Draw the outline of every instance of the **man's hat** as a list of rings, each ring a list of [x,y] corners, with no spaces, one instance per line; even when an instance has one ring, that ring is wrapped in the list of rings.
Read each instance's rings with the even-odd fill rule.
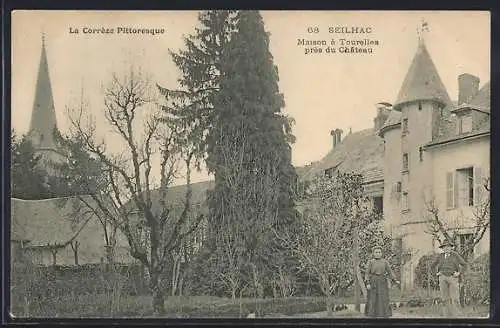
[[[442,248],[446,246],[454,247],[455,246],[453,242],[451,240],[447,239],[445,239],[441,244],[439,247]]]

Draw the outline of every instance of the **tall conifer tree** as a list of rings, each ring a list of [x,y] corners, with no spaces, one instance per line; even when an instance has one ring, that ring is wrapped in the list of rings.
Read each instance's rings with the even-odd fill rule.
[[[211,248],[216,251],[215,257],[221,257],[218,265],[227,266],[230,262],[233,268],[220,267],[215,271],[239,272],[239,266],[249,261],[258,265],[261,272],[265,260],[272,261],[278,253],[272,235],[272,230],[289,226],[295,217],[294,195],[296,174],[291,162],[291,120],[281,113],[285,101],[278,88],[278,74],[269,50],[269,37],[265,30],[262,18],[258,12],[207,11],[200,14],[199,18],[201,25],[194,34],[185,39],[187,49],[171,55],[181,71],[181,91],[159,87],[167,99],[167,110],[189,133],[190,141],[196,144],[198,149],[198,159],[203,159],[210,173],[214,174],[216,186],[208,195],[211,222],[209,235]]]
[[[293,141],[289,119],[280,112],[285,103],[278,87],[278,73],[269,50],[269,37],[264,28],[264,24],[260,13],[256,11],[241,11],[238,15],[237,28],[222,56],[222,77],[219,92],[215,100],[215,107],[219,118],[209,133],[208,155],[207,166],[215,173],[216,185],[210,201],[213,215],[220,217],[218,221],[223,223],[222,229],[228,226],[239,228],[235,230],[241,235],[240,246],[243,255],[251,266],[248,271],[251,279],[256,280],[256,273],[261,278],[278,255],[279,246],[275,241],[272,231],[289,227],[295,218],[295,213],[293,197],[296,178],[296,174],[291,162],[291,149],[289,143]]]

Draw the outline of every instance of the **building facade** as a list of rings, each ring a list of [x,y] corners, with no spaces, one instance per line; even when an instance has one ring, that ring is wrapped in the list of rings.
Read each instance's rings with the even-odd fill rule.
[[[480,79],[470,74],[461,74],[458,78],[459,90],[458,101],[452,101],[443,83],[422,38],[394,103],[378,103],[373,129],[350,133],[342,142],[336,135],[333,149],[321,160],[306,170],[301,169],[301,178],[306,180],[317,174],[330,174],[337,170],[352,170],[364,175],[367,195],[372,196],[376,205],[382,207],[385,226],[387,230],[408,254],[402,269],[402,281],[405,288],[413,288],[414,271],[419,259],[424,255],[437,250],[442,236],[432,232],[432,214],[436,212],[446,231],[454,231],[457,247],[463,247],[472,238],[480,236],[477,232],[489,219],[489,193],[487,186],[489,179],[490,147],[490,86],[489,82],[479,89]],[[489,251],[489,228],[471,252],[473,257]],[[362,141],[353,142],[363,134]],[[334,158],[342,158],[337,163]]]

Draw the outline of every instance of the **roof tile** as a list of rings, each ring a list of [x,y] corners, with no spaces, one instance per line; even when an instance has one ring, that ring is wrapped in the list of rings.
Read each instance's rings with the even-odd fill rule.
[[[420,100],[436,100],[446,105],[451,102],[445,87],[440,78],[436,68],[424,44],[422,42],[418,48],[397,97],[397,99],[393,107],[395,110],[399,110],[404,103]]]

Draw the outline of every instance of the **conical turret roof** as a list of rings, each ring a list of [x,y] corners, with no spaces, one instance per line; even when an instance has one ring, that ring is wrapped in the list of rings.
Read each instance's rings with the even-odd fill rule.
[[[37,78],[34,102],[30,125],[29,134],[36,148],[48,148],[55,149],[55,144],[53,134],[54,131],[57,127],[55,110],[50,78],[49,75],[49,69],[45,45],[45,41],[42,38],[42,47]]]
[[[445,87],[440,78],[436,68],[424,43],[420,42],[419,46],[407,73],[394,105],[392,109],[400,110],[402,105],[406,103],[421,100],[432,100],[437,101],[445,105],[449,104],[451,101]]]

